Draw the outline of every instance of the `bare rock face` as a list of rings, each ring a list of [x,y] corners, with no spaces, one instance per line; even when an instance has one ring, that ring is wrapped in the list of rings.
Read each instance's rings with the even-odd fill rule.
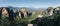
[[[48,16],[52,16],[53,14],[53,8],[51,7],[50,6],[47,10],[47,14]]]
[[[32,14],[33,15],[36,13],[33,11]]]
[[[3,18],[4,17],[8,17],[8,12],[6,8],[4,7],[3,6],[2,13]]]
[[[60,7],[56,7],[55,9],[54,7],[54,14],[59,15],[60,13]]]
[[[18,15],[21,19],[21,12],[19,12]]]
[[[59,8],[56,8],[56,10],[60,10]]]
[[[21,9],[21,11],[24,17],[27,17],[27,13],[26,9]],[[21,16],[22,16],[22,15],[21,14]]]

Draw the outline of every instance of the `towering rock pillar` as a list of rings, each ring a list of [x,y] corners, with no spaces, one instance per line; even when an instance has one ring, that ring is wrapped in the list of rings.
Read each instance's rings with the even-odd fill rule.
[[[60,7],[56,7],[58,8],[54,8],[54,13],[55,15],[59,15],[60,13]]]
[[[50,6],[47,10],[47,12],[48,16],[52,16],[53,14],[53,8],[51,7]]]
[[[26,16],[27,18],[27,12],[25,8],[22,8],[21,11],[21,17],[25,18]]]
[[[2,9],[2,16],[4,17],[8,17],[8,12],[6,8],[4,6]]]

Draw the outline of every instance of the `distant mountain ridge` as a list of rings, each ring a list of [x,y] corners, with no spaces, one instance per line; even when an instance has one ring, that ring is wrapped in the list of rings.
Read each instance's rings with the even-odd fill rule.
[[[35,8],[29,7],[24,7],[24,8],[28,10],[26,11],[39,11],[40,10],[41,11],[47,9],[45,8]],[[9,6],[6,8],[10,8],[8,9],[13,10],[20,11],[23,7],[17,7]]]

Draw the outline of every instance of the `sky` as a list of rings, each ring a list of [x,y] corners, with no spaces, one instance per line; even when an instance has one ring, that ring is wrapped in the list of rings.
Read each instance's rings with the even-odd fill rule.
[[[0,0],[0,7],[10,6],[19,7],[29,7],[40,8],[52,7],[55,7],[60,6],[60,0]]]

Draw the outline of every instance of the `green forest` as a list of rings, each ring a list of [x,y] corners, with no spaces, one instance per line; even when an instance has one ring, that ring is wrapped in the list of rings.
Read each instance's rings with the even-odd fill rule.
[[[27,24],[31,23],[29,22],[34,20],[37,22],[39,21],[35,20],[36,19],[37,15],[38,14],[35,14],[32,16],[24,18],[21,18],[17,17],[13,19],[15,20],[9,20],[8,17],[1,17],[0,22],[0,26],[27,26]],[[60,15],[51,15],[53,16],[49,16],[45,17],[45,16],[42,18],[41,22],[37,23],[37,25],[38,26],[60,26]]]

